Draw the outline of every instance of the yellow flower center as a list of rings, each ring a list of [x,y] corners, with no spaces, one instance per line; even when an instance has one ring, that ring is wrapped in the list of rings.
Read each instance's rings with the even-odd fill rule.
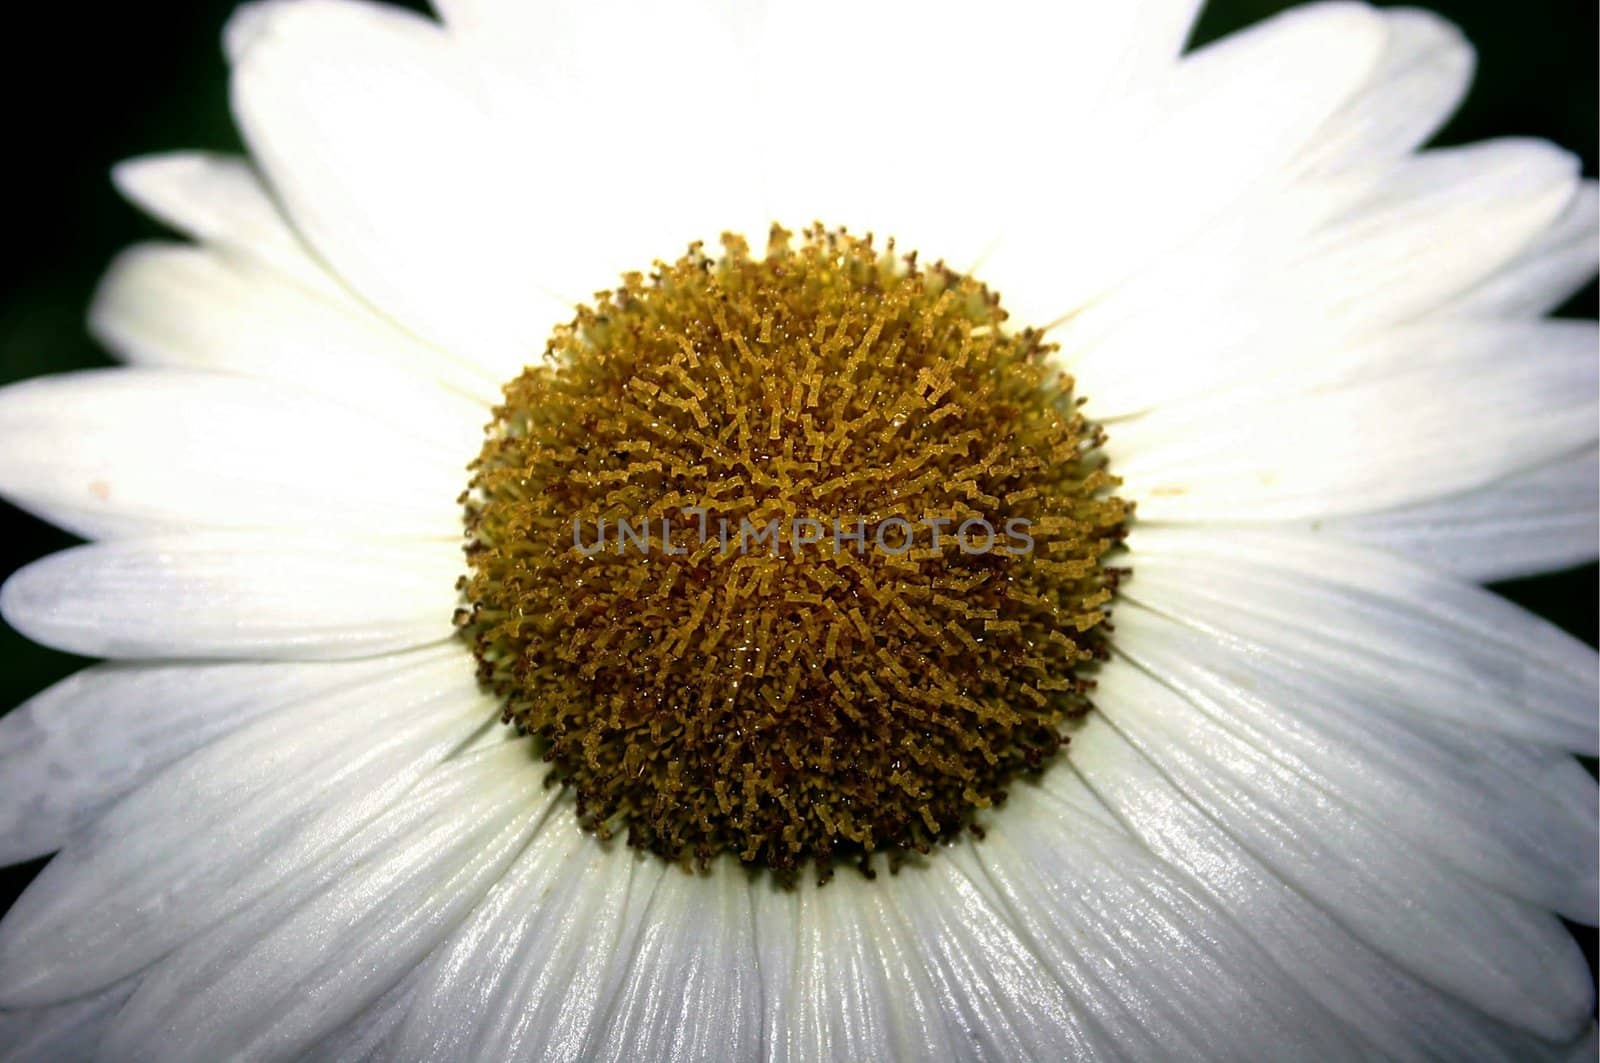
[[[1103,653],[1104,621],[1118,571],[1103,564],[1129,517],[1097,448],[1102,435],[1079,415],[1070,379],[1049,366],[1050,347],[1036,331],[1009,331],[997,297],[972,279],[840,232],[811,229],[799,240],[775,227],[763,258],[729,235],[715,258],[697,244],[678,262],[629,276],[555,333],[544,360],[507,385],[466,496],[469,572],[460,622],[508,721],[540,737],[556,778],[574,790],[580,824],[678,861],[703,863],[724,851],[789,876],[811,861],[825,879],[835,862],[923,851],[969,827],[1019,773],[1042,770],[1063,745],[1062,725],[1089,710],[1083,667]]]

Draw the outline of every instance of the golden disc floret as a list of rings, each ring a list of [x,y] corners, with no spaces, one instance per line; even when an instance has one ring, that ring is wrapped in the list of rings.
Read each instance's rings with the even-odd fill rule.
[[[760,258],[736,235],[624,280],[556,331],[543,360],[507,385],[466,494],[469,569],[459,621],[509,722],[539,737],[555,779],[574,790],[581,825],[677,861],[704,863],[722,852],[789,876],[812,861],[824,878],[837,861],[925,851],[974,823],[1019,773],[1038,771],[1061,749],[1063,725],[1090,709],[1084,667],[1104,653],[1107,609],[1120,571],[1105,565],[1130,516],[1100,453],[1101,431],[1081,417],[1071,380],[1050,365],[1051,348],[1037,331],[1010,331],[997,297],[973,279],[842,232],[813,227],[799,237],[775,227]]]

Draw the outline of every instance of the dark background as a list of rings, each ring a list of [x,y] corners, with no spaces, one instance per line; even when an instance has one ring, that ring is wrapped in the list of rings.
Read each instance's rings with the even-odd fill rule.
[[[84,332],[84,313],[101,270],[119,248],[160,231],[115,197],[107,176],[112,163],[133,155],[180,148],[240,149],[227,109],[226,72],[218,40],[233,0],[158,4],[29,4],[7,14],[0,73],[9,161],[0,176],[8,208],[4,216],[5,254],[0,259],[0,385],[40,374],[109,363]],[[1597,6],[1585,0],[1420,0],[1461,25],[1480,53],[1478,78],[1467,104],[1438,140],[1449,144],[1511,134],[1550,138],[1581,155],[1588,176],[1596,175]],[[1569,572],[1501,585],[1499,591],[1593,644],[1596,638],[1596,567],[1591,565]],[[0,712],[79,667],[75,658],[33,646],[0,623]],[[71,544],[72,538],[0,502],[0,579],[35,558]],[[1285,0],[1213,0],[1202,19],[1197,39],[1209,40],[1293,5]],[[0,872],[0,909],[7,905],[43,862]],[[1563,310],[1568,316],[1596,316],[1594,285]],[[1595,934],[1578,930],[1593,965]]]

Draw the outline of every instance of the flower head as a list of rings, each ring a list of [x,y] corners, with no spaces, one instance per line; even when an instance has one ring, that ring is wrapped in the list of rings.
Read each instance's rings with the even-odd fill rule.
[[[91,320],[127,368],[33,381],[0,391],[0,494],[91,541],[24,568],[0,592],[5,619],[38,642],[103,659],[0,722],[0,856],[58,854],[0,925],[0,1016],[43,1049],[120,1060],[298,1059],[1559,1058],[1593,1036],[1591,977],[1556,916],[1596,922],[1596,784],[1570,754],[1596,752],[1596,653],[1475,585],[1596,555],[1597,392],[1594,324],[1543,317],[1595,272],[1596,189],[1560,149],[1526,140],[1422,151],[1466,90],[1472,53],[1449,24],[1417,11],[1315,3],[1184,55],[1194,4],[665,6],[442,0],[437,21],[361,0],[272,0],[243,7],[228,28],[234,107],[250,159],[184,153],[123,164],[118,187],[192,242],[137,247],[113,264]],[[1059,125],[1039,133],[1037,100],[1061,101]]]

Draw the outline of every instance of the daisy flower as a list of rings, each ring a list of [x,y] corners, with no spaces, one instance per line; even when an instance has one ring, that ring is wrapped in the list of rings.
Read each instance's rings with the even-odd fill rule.
[[[0,859],[57,854],[0,924],[0,1040],[21,1060],[1544,1059],[1593,1054],[1592,978],[1561,918],[1596,923],[1596,783],[1572,755],[1596,753],[1596,653],[1478,585],[1596,556],[1596,327],[1545,316],[1596,272],[1596,190],[1565,151],[1529,139],[1422,150],[1467,90],[1473,53],[1452,25],[1418,10],[1312,3],[1185,54],[1196,2],[673,4],[440,0],[436,19],[363,0],[271,0],[242,7],[226,29],[233,109],[250,158],[188,153],[131,160],[114,174],[124,195],[187,239],[132,248],[112,265],[91,324],[125,367],[32,380],[0,391],[0,495],[88,540],[19,570],[0,591],[4,619],[38,643],[101,659],[0,722]]]

